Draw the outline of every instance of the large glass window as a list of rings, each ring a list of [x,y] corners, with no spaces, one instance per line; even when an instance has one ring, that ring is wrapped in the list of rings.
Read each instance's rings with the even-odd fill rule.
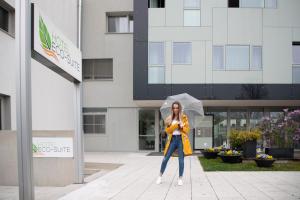
[[[230,129],[243,130],[247,130],[247,111],[239,110],[233,110],[231,111],[230,112]]]
[[[148,83],[154,84],[157,83],[165,83],[165,53],[164,42],[149,42],[148,64]]]
[[[83,79],[86,80],[95,80],[108,79],[112,79],[113,77],[113,60],[111,59],[83,59]]]
[[[192,43],[190,42],[174,42],[173,45],[173,64],[192,64]]]
[[[214,116],[214,146],[219,146],[224,144],[227,143],[227,112],[225,111],[221,111],[219,112],[212,112],[211,114],[215,115]]]
[[[133,15],[131,14],[119,14],[109,13],[107,17],[108,25],[108,32],[111,33],[124,33],[133,32]]]
[[[142,150],[154,150],[155,148],[155,110],[140,110],[139,113],[139,149]]]
[[[254,69],[262,69],[262,47],[260,46],[253,46],[252,49],[252,63],[251,68]]]
[[[249,120],[250,124],[249,125],[250,129],[254,129],[258,127],[260,121],[263,117],[264,116],[264,112],[261,110],[262,111],[257,110],[259,111],[250,111],[249,115],[250,119]]]
[[[219,70],[220,69],[224,69],[224,47],[222,46],[213,46],[213,69]]]
[[[243,45],[227,45],[226,48],[226,67],[227,69],[231,69],[248,70],[249,68],[249,46]]]

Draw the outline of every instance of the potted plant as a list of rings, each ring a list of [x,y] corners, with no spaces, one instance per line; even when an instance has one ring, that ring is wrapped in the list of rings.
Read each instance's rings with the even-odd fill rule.
[[[218,155],[220,156],[223,162],[228,163],[241,163],[242,161],[242,157],[241,159],[242,154],[238,151],[229,149],[230,150],[220,151],[220,153]]]
[[[213,159],[217,158],[218,154],[222,149],[222,146],[220,146],[218,147],[210,148],[206,148],[203,150],[202,151],[204,157],[208,159]]]
[[[293,159],[294,155],[294,147],[295,143],[299,141],[300,137],[300,132],[299,128],[300,122],[300,110],[296,110],[289,113],[287,109],[284,109],[284,112],[275,123],[269,118],[263,118],[260,124],[260,128],[262,131],[264,140],[266,140],[266,144],[265,153],[271,155],[276,158]]]
[[[232,147],[237,150],[242,149],[244,158],[254,158],[256,155],[256,151],[257,141],[261,136],[261,131],[258,129],[254,129],[252,130],[232,130],[230,134],[230,142]]]
[[[272,155],[264,154],[257,154],[255,159],[254,159],[258,167],[272,167],[273,164],[275,160]]]

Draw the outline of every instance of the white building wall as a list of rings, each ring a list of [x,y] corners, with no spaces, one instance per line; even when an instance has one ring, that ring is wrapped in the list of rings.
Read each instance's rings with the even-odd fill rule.
[[[32,73],[31,77],[32,81],[32,126],[33,130],[74,130],[74,85],[70,82],[38,62],[32,59]],[[16,56],[16,39],[1,31],[0,32],[0,58],[1,62],[0,67],[0,93],[11,97],[11,129],[16,131],[16,67],[17,63]],[[33,3],[36,3],[61,31],[64,34],[76,45],[77,43],[77,0],[34,0]],[[16,1],[10,0],[8,2],[13,8]]]
[[[106,134],[85,134],[85,151],[134,151],[138,150],[138,107],[133,100],[133,33],[107,33],[106,12],[133,12],[133,0],[104,0],[100,1],[96,0],[90,0],[88,1],[83,1],[82,42],[83,59],[90,59],[113,58],[113,80],[104,80],[90,81],[88,80],[83,82],[83,107],[107,108],[106,119]]]
[[[162,41],[166,42],[165,48],[166,54],[166,70],[165,77],[166,83],[266,83],[280,83],[284,84],[292,82],[292,41],[299,41],[300,35],[300,1],[296,0],[278,0],[277,8],[228,8],[227,4],[227,0],[201,0],[201,5],[200,9],[201,17],[201,27],[183,27],[183,20],[184,0],[166,0],[166,4],[165,8],[149,8],[149,42]],[[256,45],[262,46],[263,50],[262,54],[263,70],[249,71],[237,70],[217,71],[212,68],[212,45],[250,45],[250,52],[252,47]],[[184,65],[182,66],[172,65],[172,47],[172,42],[177,42],[180,41],[192,42],[192,65]],[[250,66],[252,54],[250,53]]]

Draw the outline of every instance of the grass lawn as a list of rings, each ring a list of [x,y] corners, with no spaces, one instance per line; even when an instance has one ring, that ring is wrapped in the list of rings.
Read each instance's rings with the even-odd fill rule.
[[[221,158],[219,157],[215,159],[207,159],[203,157],[198,157],[202,166],[205,172],[206,171],[300,171],[300,161],[286,161],[288,162],[284,163],[283,164],[281,160],[280,163],[276,163],[277,161],[274,162],[272,167],[271,168],[257,167],[255,162],[256,161],[252,160],[243,161],[243,163],[234,163],[234,164],[222,162]]]

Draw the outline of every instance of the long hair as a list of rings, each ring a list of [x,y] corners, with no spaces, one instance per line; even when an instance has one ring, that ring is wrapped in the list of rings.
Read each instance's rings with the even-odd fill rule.
[[[179,120],[181,120],[182,112],[182,106],[180,102],[179,101],[175,101],[172,103],[171,110],[171,115],[170,115],[166,118],[165,123],[166,126],[170,125],[175,117],[175,113],[173,112],[173,108],[174,104],[177,104],[179,109],[178,116]]]

